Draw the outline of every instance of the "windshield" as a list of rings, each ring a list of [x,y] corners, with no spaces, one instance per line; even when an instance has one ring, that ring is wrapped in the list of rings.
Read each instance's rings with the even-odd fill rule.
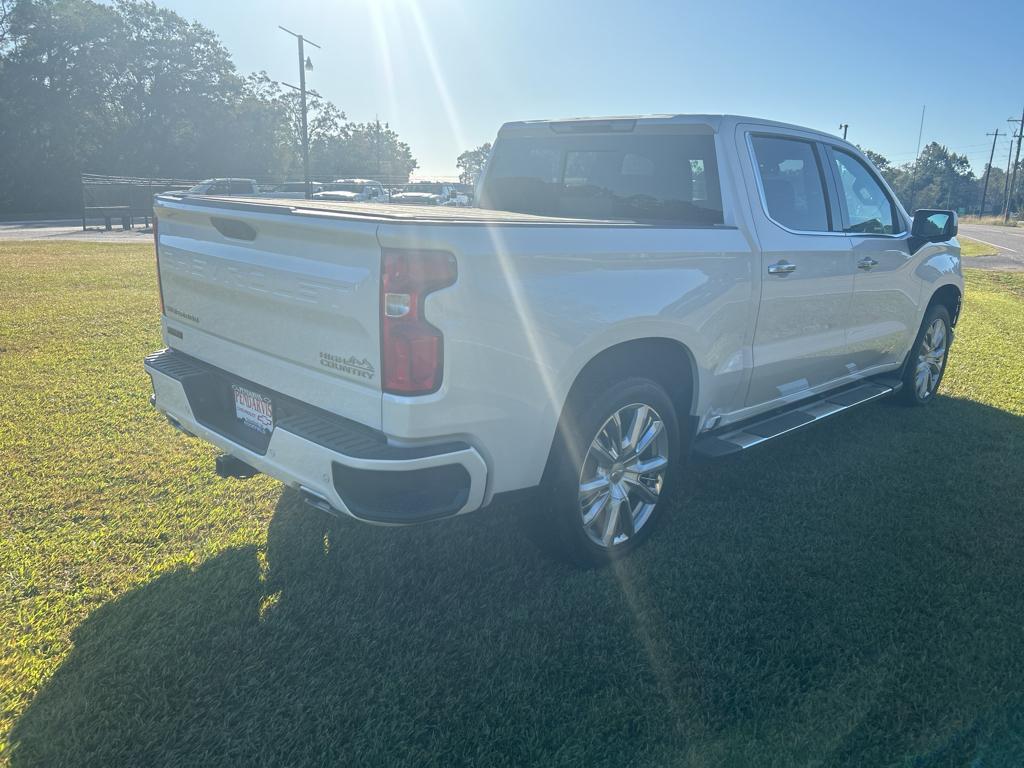
[[[563,217],[655,221],[694,225],[715,225],[723,222],[722,206],[713,137],[709,134],[572,134],[547,137],[515,137],[498,141],[481,192],[481,208]]]

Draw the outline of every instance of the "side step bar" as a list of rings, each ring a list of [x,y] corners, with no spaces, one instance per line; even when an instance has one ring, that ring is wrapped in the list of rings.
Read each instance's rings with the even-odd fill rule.
[[[786,434],[854,407],[899,391],[903,385],[901,381],[892,377],[869,380],[782,408],[739,424],[731,424],[721,429],[699,435],[694,442],[693,453],[696,458],[707,459],[723,457],[737,453]]]

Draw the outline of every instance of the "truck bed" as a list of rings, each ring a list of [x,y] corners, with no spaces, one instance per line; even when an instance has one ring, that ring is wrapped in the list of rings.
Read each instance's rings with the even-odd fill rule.
[[[555,217],[468,207],[405,205],[385,203],[365,203],[325,200],[300,200],[281,198],[250,198],[184,195],[169,193],[157,196],[162,200],[194,206],[233,210],[243,210],[343,218],[364,221],[391,222],[396,223],[406,221],[424,223],[482,225],[489,224],[548,225],[634,226],[645,227],[650,225],[642,222],[618,219],[610,220]]]

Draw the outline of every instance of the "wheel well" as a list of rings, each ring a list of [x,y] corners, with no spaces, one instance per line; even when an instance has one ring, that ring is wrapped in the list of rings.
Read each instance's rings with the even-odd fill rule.
[[[617,344],[603,350],[590,360],[576,376],[563,405],[558,428],[549,454],[548,467],[551,467],[551,457],[571,423],[571,408],[574,403],[614,381],[632,376],[648,377],[662,385],[672,401],[683,432],[690,428],[689,420],[694,411],[697,389],[694,359],[689,349],[680,342],[666,338],[643,338]]]
[[[961,304],[961,293],[955,285],[948,284],[937,289],[932,296],[929,302],[928,309],[937,304],[942,304],[947,308],[953,325],[955,326],[957,322]]]

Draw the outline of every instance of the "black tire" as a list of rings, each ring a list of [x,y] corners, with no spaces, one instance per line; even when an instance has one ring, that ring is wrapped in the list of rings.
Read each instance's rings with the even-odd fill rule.
[[[900,392],[900,402],[910,406],[924,406],[933,401],[945,371],[952,339],[952,324],[948,310],[944,305],[935,304],[927,311],[918,334],[908,356],[903,376],[903,387]],[[923,392],[919,384],[921,356],[927,354],[926,343],[929,331],[938,320],[944,325],[944,340],[942,357],[935,376],[935,367],[931,366],[932,373],[928,375]]]
[[[666,501],[672,494],[682,461],[682,448],[678,420],[672,401],[662,386],[653,380],[637,377],[578,393],[567,406],[538,506],[530,523],[530,536],[543,550],[556,557],[582,567],[600,567],[631,552],[649,536],[665,513]],[[631,536],[624,527],[607,547],[595,543],[583,522],[580,494],[581,473],[594,439],[615,413],[638,404],[648,406],[664,426],[656,438],[666,451],[668,460],[653,509],[636,517],[643,521]],[[621,522],[622,526],[633,525],[633,503],[643,508],[641,489],[624,481],[620,486],[632,489],[626,499],[630,504],[629,523]],[[614,541],[620,536],[628,536],[622,542]]]

